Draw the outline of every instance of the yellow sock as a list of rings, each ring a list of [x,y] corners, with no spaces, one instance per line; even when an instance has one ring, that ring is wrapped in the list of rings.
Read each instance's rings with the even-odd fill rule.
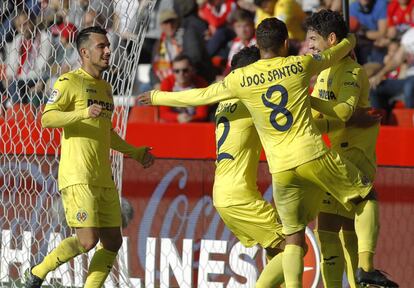
[[[342,244],[344,255],[346,262],[346,267],[347,277],[350,288],[356,288],[358,287],[355,281],[355,272],[358,267],[358,240],[355,231],[341,230],[339,234]]]
[[[45,257],[41,263],[32,268],[32,274],[44,280],[47,274],[47,273],[56,269],[56,268],[80,254],[85,252],[84,248],[80,244],[77,237],[70,237],[65,239],[53,250]]]
[[[358,237],[358,252],[359,260],[358,267],[360,267],[366,272],[374,270],[373,257],[375,252],[379,229],[379,224],[378,205],[377,201],[373,200],[366,200],[356,205],[355,230]]]
[[[304,251],[302,247],[297,245],[289,244],[285,246],[282,259],[283,267],[285,282],[285,288],[302,288],[302,278],[304,266]]]
[[[255,287],[258,288],[279,287],[284,281],[282,261],[283,257],[283,252],[282,252],[273,257],[267,264],[264,268],[260,275]]]
[[[88,275],[85,283],[84,288],[91,288],[102,287],[106,279],[112,268],[113,263],[118,253],[107,250],[105,248],[97,249],[93,257],[89,266]]]
[[[338,233],[329,231],[321,230],[315,230],[315,234],[317,237],[319,243],[321,254],[321,273],[324,285],[324,287],[335,288],[341,288],[343,275],[345,268],[345,261],[342,248],[341,242]]]

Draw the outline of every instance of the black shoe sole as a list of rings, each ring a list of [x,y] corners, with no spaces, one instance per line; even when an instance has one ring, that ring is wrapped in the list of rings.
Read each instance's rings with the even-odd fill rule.
[[[367,288],[396,288],[398,287],[392,286],[387,286],[374,284],[362,283],[364,282],[360,283],[359,282],[360,287]]]

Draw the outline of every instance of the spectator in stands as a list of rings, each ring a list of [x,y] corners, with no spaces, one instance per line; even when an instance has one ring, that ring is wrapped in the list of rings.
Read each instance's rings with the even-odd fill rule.
[[[140,58],[139,59],[139,63],[150,64],[153,50],[153,46],[160,37],[161,33],[160,24],[161,24],[159,20],[160,11],[166,10],[170,10],[174,8],[172,1],[168,0],[158,0],[154,6],[153,11],[150,15],[149,23],[146,35],[141,50]],[[187,3],[187,0],[181,0],[186,3]],[[180,14],[179,12],[179,16],[183,16]]]
[[[287,26],[289,35],[289,39],[297,41],[301,41],[305,40],[305,32],[302,26],[306,16],[299,3],[295,0],[254,0],[255,5],[257,6],[256,17],[256,27],[265,19],[271,17],[275,17],[283,21]]]
[[[174,10],[163,10],[160,13],[159,21],[160,20],[162,33],[160,38],[154,46],[152,61],[152,68],[150,78],[152,87],[159,87],[159,83],[165,78],[172,74],[172,60],[181,53],[188,55],[197,71],[198,74],[202,76],[210,74],[212,71],[204,71],[199,68],[206,67],[201,63],[211,61],[205,53],[205,43],[194,27],[190,26],[180,27],[180,18]]]
[[[387,0],[357,0],[350,5],[350,16],[356,20],[359,26],[357,33],[358,39],[356,50],[358,61],[362,65],[369,62],[382,63],[386,52],[384,41],[386,39],[387,19],[386,13],[387,13]]]
[[[414,26],[414,0],[391,0],[388,5],[387,10],[387,25],[388,23],[387,32],[387,37],[390,39],[400,39],[401,37],[409,28]]]
[[[200,50],[196,49],[188,49],[184,43],[185,54],[190,57],[197,73],[203,76],[203,78],[210,82],[214,80],[216,73],[213,67],[205,44],[200,46],[199,43],[205,43],[204,37],[208,30],[208,24],[198,16],[198,6],[194,0],[174,0],[175,6],[181,20],[180,27],[192,34],[191,37],[186,36],[186,39],[193,39],[197,41],[193,44],[199,46]],[[190,44],[187,46],[191,48]]]
[[[235,37],[233,30],[229,26],[229,21],[232,14],[235,10],[237,6],[234,0],[208,0],[199,5],[199,13],[200,17],[208,23],[209,28],[207,38],[207,50],[210,56],[211,57],[215,56],[219,56],[224,59],[227,59],[227,43]]]
[[[233,28],[236,34],[236,38],[231,41],[230,45],[230,49],[228,57],[227,65],[226,70],[226,75],[230,71],[231,61],[234,55],[238,53],[241,49],[255,45],[256,45],[254,18],[250,12],[246,10],[239,9],[235,11],[235,12],[232,18],[233,22]]]
[[[44,84],[48,77],[48,62],[51,55],[51,40],[46,32],[39,29],[36,24],[36,20],[33,13],[29,14],[23,10],[14,20],[15,28],[18,33],[7,47],[6,61],[7,67],[6,71],[8,82],[8,96],[12,104],[20,102],[23,103],[31,103],[35,106],[39,106],[42,103]]]
[[[69,11],[67,20],[71,23],[72,23],[77,27],[82,27],[82,20],[84,13],[86,13],[88,9],[89,5],[89,0],[71,0],[70,3],[69,7]]]
[[[12,42],[11,41],[13,37],[13,33],[12,18],[14,14],[13,13],[14,8],[13,1],[7,0],[2,2],[0,5],[0,39],[1,43],[10,42]]]
[[[77,32],[76,26],[72,23],[61,23],[61,24],[52,26],[51,29],[52,33],[56,35],[59,39],[58,45],[56,49],[56,57],[52,60],[51,74],[52,76],[48,82],[47,87],[52,88],[59,75],[61,75],[75,69],[79,68],[80,66],[79,58],[74,42]],[[46,92],[48,93],[52,89],[47,89]]]
[[[188,56],[181,54],[174,58],[172,66],[173,74],[165,78],[161,83],[160,89],[163,91],[180,91],[195,88],[203,88],[208,86],[208,82],[196,74],[192,66],[191,60]],[[208,113],[208,106],[187,107],[185,108],[167,107],[161,106],[159,110],[160,121],[172,123],[183,123],[205,121]]]
[[[372,90],[371,93],[371,102],[374,108],[379,108],[386,109],[389,113],[391,110],[393,105],[393,101],[401,96],[406,108],[414,108],[414,28],[412,28],[403,34],[400,47],[394,55],[393,59],[387,62],[387,63],[380,71],[370,78],[370,82]],[[407,62],[407,69],[404,79],[384,79],[384,76],[391,71],[392,71],[404,63]]]

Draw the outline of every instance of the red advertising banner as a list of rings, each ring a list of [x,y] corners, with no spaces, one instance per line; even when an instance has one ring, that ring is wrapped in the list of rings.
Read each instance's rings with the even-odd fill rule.
[[[132,159],[126,159],[124,167],[123,194],[132,204],[135,214],[131,222],[124,232],[134,244],[130,246],[130,265],[132,277],[144,278],[148,253],[147,238],[156,239],[155,249],[151,252],[154,259],[152,269],[163,275],[162,270],[167,268],[163,265],[163,255],[162,242],[164,238],[173,239],[178,255],[182,255],[184,239],[193,239],[192,250],[186,251],[193,254],[194,264],[192,281],[200,284],[199,279],[210,279],[218,285],[213,287],[254,287],[251,281],[257,277],[264,264],[260,252],[236,257],[240,263],[231,263],[233,253],[241,253],[240,247],[236,248],[237,241],[231,233],[227,230],[212,206],[211,194],[214,174],[214,161],[202,160],[171,160],[159,159],[153,167],[147,170],[142,169]],[[376,259],[377,267],[388,272],[404,287],[408,287],[414,263],[413,257],[398,247],[411,247],[410,243],[414,240],[412,221],[414,220],[414,169],[403,168],[379,167],[376,188],[379,194],[381,214],[381,229]],[[311,248],[305,258],[304,287],[318,287],[319,271],[317,251],[312,244],[313,236],[308,234],[308,244]],[[226,247],[215,253],[209,251],[209,259],[220,259],[221,263],[213,264],[221,266],[212,275],[206,276],[209,272],[199,268],[211,265],[201,255],[205,246],[203,240],[225,241]],[[258,178],[258,185],[266,200],[272,201],[271,179],[268,173],[267,163],[263,162],[259,165]],[[176,276],[169,275],[171,281],[167,287],[178,285]],[[241,262],[254,263],[255,269],[249,269],[249,265]],[[250,271],[258,270],[251,276]],[[154,278],[156,283],[162,280]],[[193,287],[210,287],[193,285]],[[399,224],[395,225],[398,218]],[[175,271],[174,267],[169,268]]]

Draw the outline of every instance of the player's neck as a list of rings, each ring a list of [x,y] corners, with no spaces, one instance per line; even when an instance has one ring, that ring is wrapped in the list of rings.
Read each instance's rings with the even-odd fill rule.
[[[269,59],[274,58],[282,56],[272,51],[265,51],[261,50],[260,53],[261,59]]]
[[[93,78],[97,79],[101,79],[102,77],[102,71],[99,70],[92,66],[83,64],[85,65],[83,65],[81,66],[83,70],[93,77]]]

